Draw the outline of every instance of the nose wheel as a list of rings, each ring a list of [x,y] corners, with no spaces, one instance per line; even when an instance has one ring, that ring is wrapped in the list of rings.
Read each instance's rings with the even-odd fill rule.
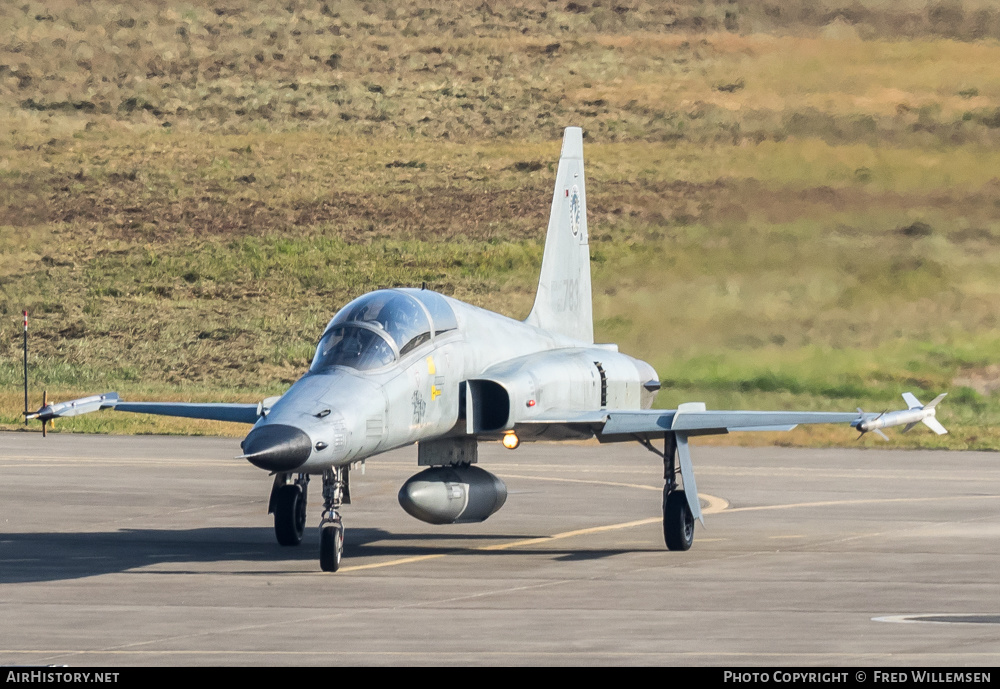
[[[341,564],[343,551],[343,524],[339,521],[329,521],[321,524],[320,531],[320,563],[322,571],[335,572],[339,570]]]

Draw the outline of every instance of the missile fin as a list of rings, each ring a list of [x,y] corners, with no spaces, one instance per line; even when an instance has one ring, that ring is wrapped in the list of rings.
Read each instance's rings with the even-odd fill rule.
[[[948,393],[942,393],[922,408],[926,409],[930,409],[935,407]]]
[[[934,432],[939,435],[947,434],[948,432],[934,417],[928,417],[922,420],[924,424],[928,426]]]

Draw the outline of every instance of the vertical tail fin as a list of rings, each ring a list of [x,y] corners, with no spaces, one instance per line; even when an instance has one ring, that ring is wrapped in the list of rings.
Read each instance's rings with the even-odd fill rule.
[[[586,195],[583,162],[583,131],[577,127],[570,127],[565,130],[552,203],[538,289],[533,307],[525,323],[587,343],[593,343],[593,322],[590,265],[586,208]]]

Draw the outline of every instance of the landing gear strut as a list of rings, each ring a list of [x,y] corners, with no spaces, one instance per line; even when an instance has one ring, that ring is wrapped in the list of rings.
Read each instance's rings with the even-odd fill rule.
[[[334,467],[323,471],[323,487],[324,505],[323,514],[320,526],[320,563],[322,571],[335,572],[339,570],[343,553],[344,529],[341,516],[338,510],[345,502],[345,491],[349,502],[348,474],[349,468],[345,467]]]
[[[676,464],[679,451],[677,433],[667,432],[664,436],[664,452],[659,452],[648,439],[639,440],[646,448],[663,459],[664,466],[663,513],[663,532],[665,544],[670,551],[685,551],[691,548],[694,538],[694,517],[685,490],[678,487],[678,474],[683,473]],[[682,451],[687,451],[686,438],[683,438],[685,445]],[[693,475],[691,475],[691,489],[696,490],[693,485]]]
[[[301,543],[306,522],[307,490],[309,479],[307,474],[299,474],[295,480],[291,482],[289,474],[278,475],[271,493],[270,511],[274,514],[274,523],[275,533],[278,543],[283,546],[295,546]]]

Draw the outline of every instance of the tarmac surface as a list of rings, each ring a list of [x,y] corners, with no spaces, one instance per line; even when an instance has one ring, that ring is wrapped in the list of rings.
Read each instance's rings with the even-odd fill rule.
[[[0,665],[648,665],[801,666],[998,665],[1000,655],[1000,453],[692,447],[708,529],[697,528],[695,546],[685,554],[664,550],[660,518],[663,463],[637,444],[524,444],[512,453],[495,444],[481,445],[479,465],[501,476],[511,493],[504,508],[485,523],[434,527],[410,518],[397,504],[397,490],[417,469],[415,447],[374,458],[352,476],[353,504],[343,509],[346,531],[344,568],[334,575],[318,570],[318,529],[322,499],[318,477],[310,486],[309,527],[301,547],[277,546],[267,508],[271,478],[240,459],[234,438],[112,437],[63,434],[0,433]]]

